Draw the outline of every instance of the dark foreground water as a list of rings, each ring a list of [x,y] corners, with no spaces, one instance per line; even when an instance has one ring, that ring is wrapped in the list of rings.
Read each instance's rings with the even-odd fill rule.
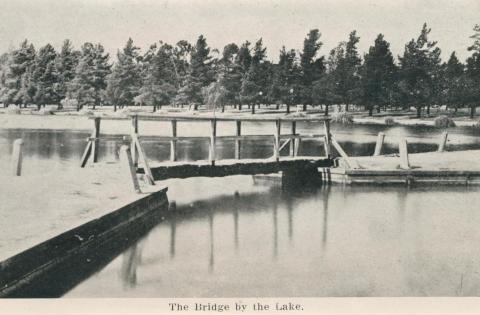
[[[225,178],[200,178],[168,181],[170,200],[177,203],[175,215],[159,224],[137,242],[66,294],[70,297],[175,297],[288,296],[480,296],[480,199],[479,188],[455,187],[339,187],[299,187],[287,190],[274,183],[265,185],[257,183],[249,176],[233,176]],[[25,165],[49,158],[61,167],[77,167],[88,132],[0,130],[0,157],[8,157],[13,139],[22,136],[25,141]],[[380,126],[356,126],[334,131],[347,152],[353,155],[372,154],[377,131],[387,132],[387,152],[396,152],[397,137],[408,136],[410,151],[421,152],[435,149],[440,129],[393,127],[386,130]],[[478,133],[472,129],[453,129],[449,149],[480,148]],[[201,143],[184,143],[180,148],[180,159],[200,159],[208,155]],[[245,157],[265,157],[271,155],[271,143],[259,143],[255,146],[245,146]],[[150,159],[159,160],[168,158],[168,145],[147,144],[146,149]],[[113,161],[119,142],[109,141],[101,146],[101,159]],[[233,156],[233,145],[221,142],[219,149],[224,157]],[[320,145],[304,145],[305,154],[322,154]]]

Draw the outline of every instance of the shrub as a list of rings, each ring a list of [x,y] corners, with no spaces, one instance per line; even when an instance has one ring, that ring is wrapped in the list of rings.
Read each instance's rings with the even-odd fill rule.
[[[354,120],[352,115],[344,111],[334,112],[331,116],[331,121],[335,123],[348,124],[353,124],[353,122]]]
[[[20,108],[18,106],[14,105],[9,105],[11,106],[8,106],[6,110],[6,114],[13,115],[20,115],[21,113]]]
[[[441,116],[437,117],[436,117],[434,121],[434,125],[439,128],[443,128],[454,127],[456,126],[454,121],[449,117],[444,115]]]
[[[41,108],[38,112],[39,115],[53,115],[54,113],[53,109],[49,107],[45,107]]]
[[[480,129],[480,120],[477,120],[473,125],[474,128],[479,129]]]
[[[384,118],[384,123],[387,125],[395,125],[396,123],[393,117],[389,116],[388,116]]]

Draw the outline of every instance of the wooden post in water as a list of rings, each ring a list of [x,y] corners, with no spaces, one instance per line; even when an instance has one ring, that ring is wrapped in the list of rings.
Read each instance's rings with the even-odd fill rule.
[[[381,153],[384,141],[385,135],[383,132],[379,132],[377,138],[374,154],[374,156],[378,156],[382,154]]]
[[[274,156],[277,162],[280,158],[280,144],[281,126],[281,121],[282,120],[278,119],[275,121],[276,129],[274,137]]]
[[[295,148],[296,144],[296,138],[291,138],[290,143],[290,157],[295,157],[297,152]],[[291,133],[292,135],[296,135],[296,121],[292,121],[291,124]]]
[[[22,163],[23,155],[22,151],[23,145],[23,140],[21,139],[16,139],[13,143],[12,162],[13,168],[13,172],[16,176],[20,176],[21,175],[22,167]]]
[[[404,138],[402,138],[399,142],[400,163],[400,167],[403,169],[410,169],[409,159],[408,154],[407,143],[408,143],[406,139]]]
[[[235,141],[235,159],[239,160],[241,157],[241,141],[238,137]],[[239,137],[241,136],[241,122],[240,120],[236,120],[236,136]]]
[[[172,137],[174,137],[175,138],[170,141],[170,160],[172,161],[176,161],[177,159],[177,149],[176,151],[177,144],[177,140],[175,139],[177,136],[177,122],[176,120],[172,120],[171,122],[172,132]]]
[[[448,134],[447,132],[443,132],[441,135],[440,140],[439,138],[438,152],[444,152],[445,149],[448,136]]]
[[[216,159],[215,155],[216,135],[217,123],[215,118],[211,120],[210,119],[211,125],[211,132],[210,143],[209,160],[212,166],[215,165],[215,159]]]
[[[330,122],[328,119],[324,121],[324,125],[325,141],[324,140],[325,153],[327,158],[331,158],[331,139],[330,126]]]
[[[134,190],[138,193],[142,193],[141,192],[136,172],[136,167],[134,166],[131,154],[130,149],[127,145],[122,145],[121,149],[120,150],[120,157],[122,161],[127,167],[129,171],[131,177]]]
[[[131,117],[132,127],[132,135],[131,148],[132,160],[135,167],[138,167],[138,151],[137,151],[135,142],[133,138],[133,136],[137,136],[138,138],[138,117],[139,116],[135,115]]]
[[[96,163],[98,160],[99,139],[100,133],[100,125],[101,119],[100,117],[96,117],[95,119],[94,117],[94,130],[92,136],[94,139],[93,138],[92,149],[92,157],[93,163]]]

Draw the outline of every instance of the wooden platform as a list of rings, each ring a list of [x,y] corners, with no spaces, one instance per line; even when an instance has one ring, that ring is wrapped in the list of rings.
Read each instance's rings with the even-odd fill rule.
[[[321,167],[329,167],[333,165],[333,160],[323,157],[299,157],[289,158],[285,157],[278,161],[275,159],[268,159],[220,160],[215,162],[215,165],[208,161],[182,162],[167,162],[154,165],[150,165],[151,171],[155,180],[164,180],[170,178],[207,177],[221,177],[235,175],[244,175],[267,174],[289,171],[298,171],[300,174],[306,170],[315,170]],[[145,171],[141,168],[137,172],[142,173]]]
[[[352,184],[405,184],[409,185],[417,183],[425,184],[448,185],[476,185],[480,184],[480,150],[471,150],[467,151],[443,152],[433,152],[413,154],[409,154],[410,168],[402,170],[400,157],[394,155],[390,156],[358,157],[354,158],[358,165],[358,168],[348,168],[340,167],[331,169],[331,179],[333,183]],[[340,165],[344,164],[340,161]]]

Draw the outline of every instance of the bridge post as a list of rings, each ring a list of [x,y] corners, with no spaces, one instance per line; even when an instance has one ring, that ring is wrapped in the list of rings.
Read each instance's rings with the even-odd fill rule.
[[[98,160],[99,139],[100,133],[100,126],[101,118],[99,117],[95,117],[94,120],[94,128],[92,136],[93,136],[92,149],[92,159],[93,163],[96,163]]]
[[[239,138],[238,137],[235,141],[235,159],[239,160],[241,156],[241,143]],[[236,120],[236,136],[239,137],[241,136],[241,120]]]
[[[131,146],[131,150],[133,165],[136,167],[138,167],[138,151],[137,151],[135,142],[132,136]],[[139,116],[135,115],[131,117],[132,127],[132,134],[133,135],[138,136],[138,117]]]
[[[407,145],[407,139],[403,138],[401,138],[399,143],[400,163],[400,167],[403,169],[410,169],[410,165],[409,161]]]
[[[437,151],[440,152],[444,152],[446,145],[448,134],[447,132],[443,132],[439,140],[438,149]]]
[[[297,139],[295,138],[291,138],[290,143],[290,157],[295,157],[297,152],[295,148],[296,146]],[[296,135],[296,121],[292,121],[291,124],[291,133],[292,135]]]
[[[279,161],[280,157],[280,144],[281,126],[281,121],[282,120],[278,119],[275,121],[276,127],[276,131],[274,137],[274,155],[277,162]]]
[[[383,132],[379,132],[377,138],[374,154],[374,156],[378,156],[381,155],[382,147],[384,142],[385,134]]]
[[[217,123],[215,118],[211,120],[210,119],[211,125],[211,129],[210,146],[209,159],[211,163],[212,166],[215,165],[215,153],[216,135]]]
[[[172,139],[170,142],[170,160],[172,161],[176,161],[177,159],[177,151],[176,149],[177,145],[177,141],[176,139]],[[172,120],[171,122],[172,132],[172,137],[176,138],[177,136],[177,122],[176,120]]]
[[[330,122],[328,119],[324,121],[324,126],[325,140],[324,144],[326,157],[329,158],[331,158],[331,139],[330,126]]]

